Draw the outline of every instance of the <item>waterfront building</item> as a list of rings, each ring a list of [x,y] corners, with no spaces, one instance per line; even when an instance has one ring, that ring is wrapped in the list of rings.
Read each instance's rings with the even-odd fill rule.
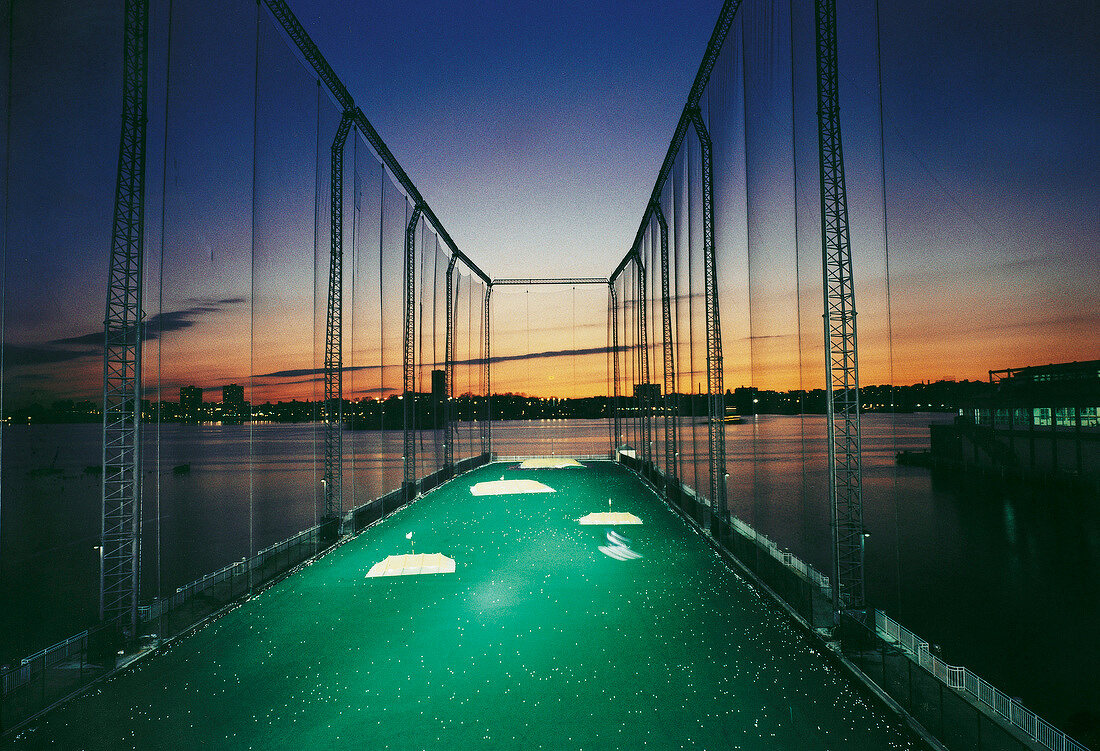
[[[1093,360],[989,371],[991,392],[961,406],[954,425],[932,426],[931,454],[937,461],[991,469],[1006,475],[1081,481],[1089,486],[1100,479],[1100,360]]]

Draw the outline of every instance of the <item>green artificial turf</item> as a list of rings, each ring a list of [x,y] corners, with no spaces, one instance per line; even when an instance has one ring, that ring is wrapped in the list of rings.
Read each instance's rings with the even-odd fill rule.
[[[723,564],[704,542],[625,469],[608,462],[594,462],[582,469],[520,470],[505,464],[490,465],[452,481],[166,650],[55,712],[15,741],[18,748],[255,749],[878,749],[914,747],[896,719],[869,703],[779,612]],[[454,574],[366,579],[366,570],[389,554],[413,552],[407,532],[417,553],[441,552],[457,561]],[[645,525],[618,528],[641,558],[622,562],[601,553],[608,527],[577,525],[579,516],[607,509],[610,496],[615,509],[641,516]],[[474,498],[471,484],[502,477],[539,479],[557,493]]]

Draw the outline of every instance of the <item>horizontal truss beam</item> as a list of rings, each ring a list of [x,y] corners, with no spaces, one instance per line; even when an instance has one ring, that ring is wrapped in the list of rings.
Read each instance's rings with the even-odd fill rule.
[[[504,278],[491,281],[491,285],[512,286],[545,285],[597,285],[606,286],[609,281],[607,278]]]

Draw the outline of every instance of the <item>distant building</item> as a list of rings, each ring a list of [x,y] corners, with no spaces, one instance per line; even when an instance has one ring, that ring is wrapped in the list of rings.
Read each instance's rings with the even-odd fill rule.
[[[243,386],[236,384],[227,384],[222,387],[222,404],[224,409],[243,409],[245,404]]]
[[[186,386],[180,388],[180,404],[181,410],[185,412],[199,410],[203,404],[203,392],[202,388],[194,386]]]
[[[1085,479],[1086,484],[1096,480],[1100,469],[1100,360],[990,371],[991,394],[973,399],[961,407],[954,426],[932,426],[932,454],[939,460],[994,469],[1005,474],[1037,477],[1062,476]]]
[[[652,383],[639,383],[634,385],[634,398],[643,404],[653,405],[660,401],[661,389],[660,384]]]
[[[431,385],[433,400],[442,400],[446,398],[447,394],[446,375],[446,371],[441,369],[435,369],[431,371]]]
[[[249,405],[245,402],[243,385],[235,384],[227,384],[222,387],[222,422],[240,424],[249,416]]]

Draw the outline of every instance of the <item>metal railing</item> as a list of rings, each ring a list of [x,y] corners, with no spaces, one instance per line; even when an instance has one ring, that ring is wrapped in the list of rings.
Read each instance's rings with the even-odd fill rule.
[[[320,533],[320,526],[316,525],[301,531],[293,536],[264,548],[251,558],[242,559],[189,583],[177,588],[173,595],[157,600],[146,606],[139,607],[139,617],[144,622],[156,619],[166,612],[211,589],[221,583],[239,576],[243,577],[250,571],[262,570],[268,560],[302,544],[316,542]]]
[[[21,660],[20,664],[4,671],[0,683],[2,690],[5,695],[24,685],[30,683],[33,670],[47,669],[81,656],[84,649],[89,632],[85,630],[62,641],[41,650]]]
[[[730,522],[732,528],[745,537],[754,541],[780,563],[810,580],[827,596],[831,594],[831,584],[830,579],[788,551],[783,550],[773,541],[765,535],[758,532],[752,527],[738,518],[731,515]]]
[[[1035,742],[1052,751],[1088,751],[1087,747],[1074,740],[1024,706],[1017,700],[1004,693],[965,667],[950,665],[932,653],[928,643],[880,611],[874,609],[875,631],[881,638],[898,646],[909,658],[928,671],[948,687],[969,696]]]
[[[782,549],[772,540],[735,516],[714,514],[707,499],[694,488],[675,478],[668,477],[654,463],[619,453],[618,461],[636,472],[652,485],[655,492],[672,508],[681,514],[703,534],[766,587],[775,598],[786,606],[811,628],[832,624],[831,580],[789,551]]]

